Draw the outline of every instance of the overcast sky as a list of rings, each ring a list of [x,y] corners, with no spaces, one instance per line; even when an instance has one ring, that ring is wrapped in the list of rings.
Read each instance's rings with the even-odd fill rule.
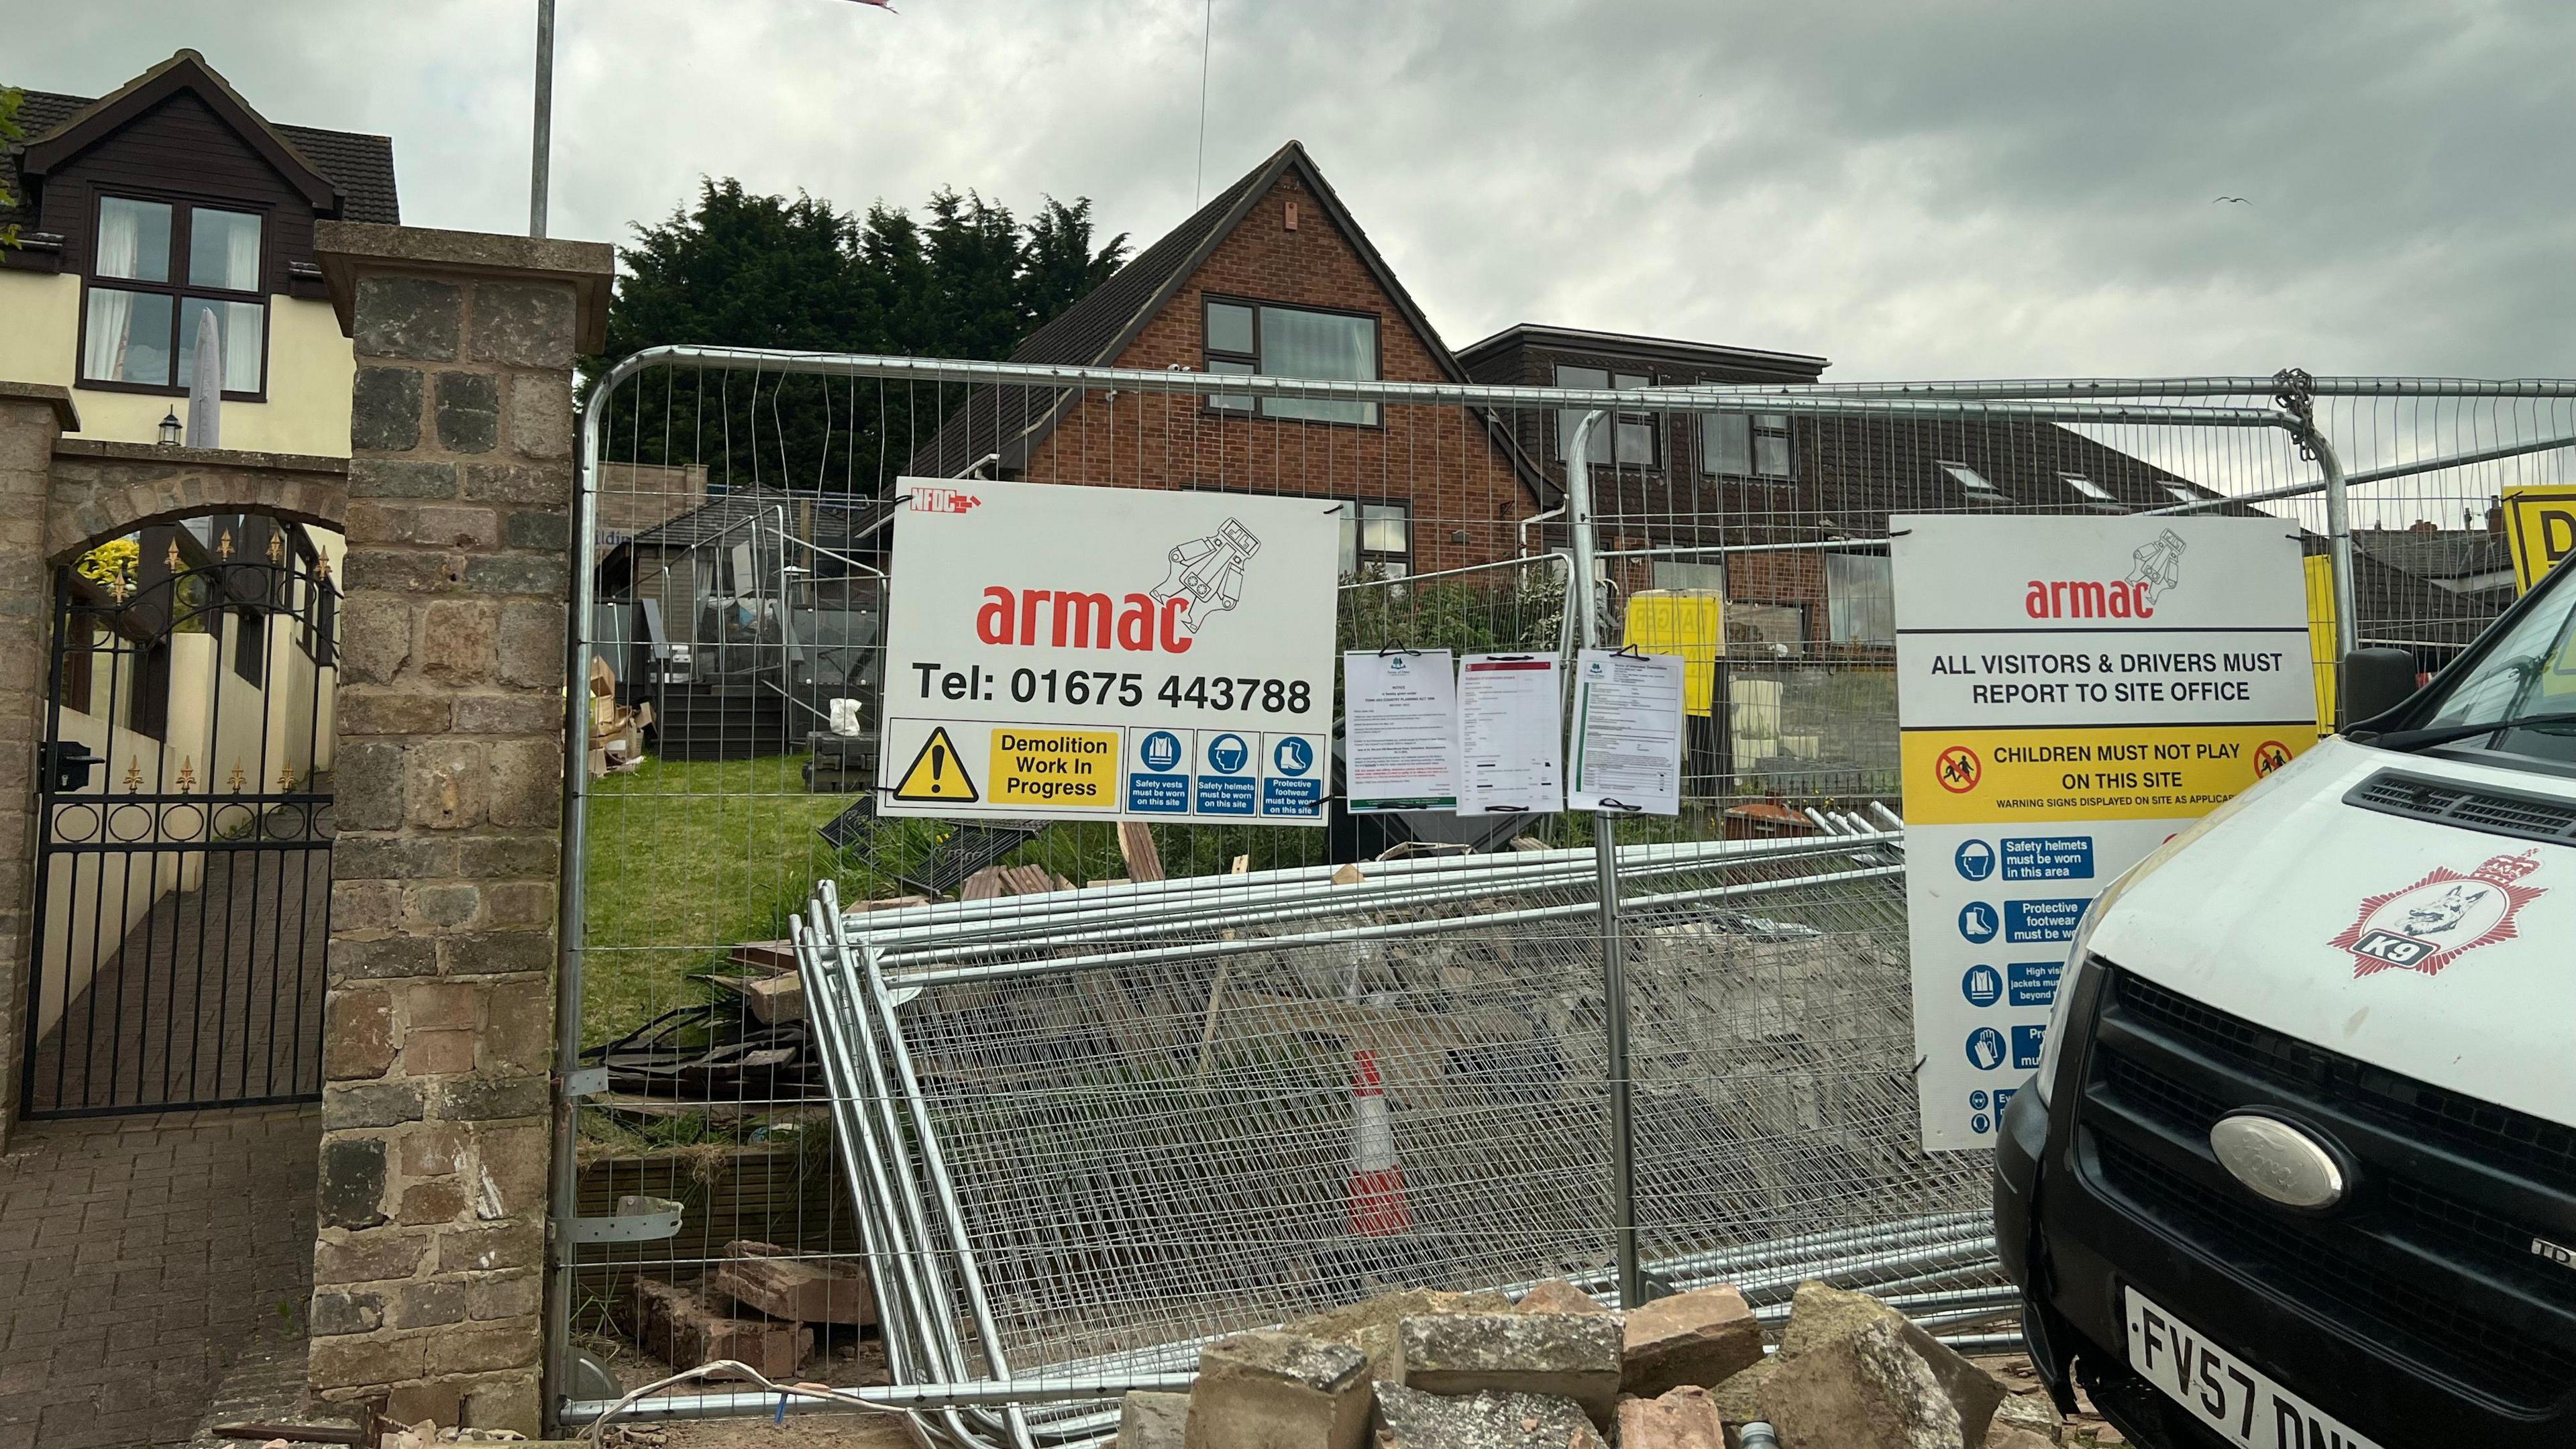
[[[1453,347],[1524,319],[1828,355],[1836,379],[2273,371],[2526,375],[2576,371],[2571,332],[2576,4],[2395,3],[1721,3],[1717,0],[1214,0],[1203,183],[1210,195],[1291,137],[1302,139]],[[756,189],[912,205],[943,183],[1026,210],[1042,193],[1093,198],[1103,227],[1149,242],[1192,209],[1198,136],[1203,0],[899,0],[900,15],[837,0],[559,0],[554,233],[613,240],[689,198],[700,175],[734,175]],[[0,82],[97,95],[183,44],[197,48],[272,120],[393,135],[407,222],[503,232],[524,229],[533,0],[14,0]]]

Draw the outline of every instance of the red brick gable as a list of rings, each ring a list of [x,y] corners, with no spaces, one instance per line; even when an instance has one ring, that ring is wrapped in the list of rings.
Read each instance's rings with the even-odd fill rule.
[[[1090,395],[1067,408],[1030,454],[1023,476],[1032,480],[1113,486],[1279,493],[1408,503],[1412,514],[1412,569],[1425,572],[1511,557],[1519,545],[1517,522],[1539,508],[1501,442],[1475,413],[1453,406],[1387,406],[1375,428],[1262,418],[1204,410],[1194,398],[1131,393]],[[1105,361],[1120,368],[1199,371],[1203,368],[1203,297],[1209,294],[1370,314],[1379,319],[1381,377],[1394,381],[1444,382],[1458,379],[1440,341],[1414,327],[1407,307],[1380,284],[1361,248],[1293,167],[1284,170],[1115,357]]]

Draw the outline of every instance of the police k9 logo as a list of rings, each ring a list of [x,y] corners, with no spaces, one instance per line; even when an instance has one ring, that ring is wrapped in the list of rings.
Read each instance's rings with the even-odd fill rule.
[[[2546,892],[2519,882],[2540,867],[2534,851],[2522,855],[2492,857],[2467,875],[2439,867],[2405,889],[2364,898],[2356,921],[2329,943],[2353,956],[2358,977],[2397,967],[2434,976],[2466,952],[2517,936],[2516,917],[2520,909]]]

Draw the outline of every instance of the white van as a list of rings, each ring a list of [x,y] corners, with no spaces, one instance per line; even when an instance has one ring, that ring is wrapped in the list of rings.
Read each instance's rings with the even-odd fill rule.
[[[2023,1297],[2032,1360],[2065,1405],[2076,1381],[2127,1436],[2156,1449],[2411,1449],[2576,1447],[2576,566],[2557,570],[2421,691],[2408,655],[2366,650],[2346,662],[2352,725],[2169,842],[2099,896],[2076,935],[2037,1077],[2004,1114],[1996,1186],[1998,1244]]]

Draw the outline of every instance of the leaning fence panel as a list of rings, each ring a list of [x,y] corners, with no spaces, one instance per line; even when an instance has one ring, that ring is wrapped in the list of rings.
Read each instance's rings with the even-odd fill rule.
[[[1623,389],[1488,387],[674,349],[612,369],[586,419],[581,654],[593,728],[578,753],[566,900],[566,1066],[578,1090],[561,1119],[556,1346],[590,1350],[615,1382],[642,1383],[685,1349],[647,1281],[722,1309],[752,1255],[873,1287],[780,1349],[800,1375],[865,1386],[965,1443],[1084,1437],[1101,1423],[1081,1396],[1184,1368],[1205,1336],[1320,1309],[1389,1282],[1496,1288],[1563,1273],[1608,1296],[1615,1286],[1601,896],[1589,816],[1337,816],[1328,828],[880,819],[873,807],[884,678],[884,605],[900,556],[899,476],[1282,494],[1342,503],[1340,648],[1568,653],[1588,611],[1599,639],[1686,658],[1689,702],[1682,813],[1617,826],[1639,1251],[1654,1287],[1734,1280],[1775,1317],[1800,1273],[1878,1286],[1948,1329],[1984,1332],[2001,1306],[1981,1215],[1983,1158],[1915,1152],[1886,534],[1903,512],[2058,512],[2118,521],[2167,509],[2270,514],[2306,544],[2322,659],[2355,642],[2408,641],[2436,664],[2502,605],[2490,577],[2436,575],[2424,556],[2486,557],[2454,519],[2504,482],[2556,477],[2576,402],[2558,393],[2398,390],[2256,378],[1835,389],[1735,388],[1682,372]],[[2334,544],[2305,437],[2353,474],[2355,641],[2336,635]],[[655,1412],[766,1412],[775,1399],[671,1399]],[[558,1361],[558,1397],[591,1404],[608,1383]],[[1590,485],[1589,530],[1570,526],[1569,465]]]

